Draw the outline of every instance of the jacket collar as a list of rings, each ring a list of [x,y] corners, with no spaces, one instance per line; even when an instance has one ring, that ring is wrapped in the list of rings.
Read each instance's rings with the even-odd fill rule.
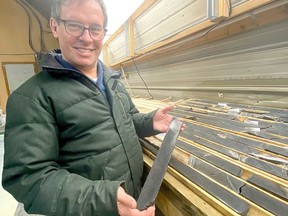
[[[67,68],[62,65],[56,60],[56,56],[60,54],[57,53],[49,52],[43,55],[44,62],[42,67],[43,69],[44,70],[50,73],[57,74],[61,74],[65,75],[66,74],[76,73],[81,74],[84,76],[86,76],[72,66]],[[98,59],[98,63],[100,64],[103,69],[103,77],[105,84],[111,78],[118,79],[122,76],[121,75],[119,72],[115,71],[110,68],[107,67],[103,62]]]

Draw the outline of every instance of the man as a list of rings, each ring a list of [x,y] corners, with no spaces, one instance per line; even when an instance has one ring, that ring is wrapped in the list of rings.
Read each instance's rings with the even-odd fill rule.
[[[43,67],[43,71],[32,78],[14,92],[9,98],[7,106],[7,119],[5,131],[5,149],[3,179],[3,187],[13,195],[19,202],[24,203],[25,209],[28,213],[63,216],[74,215],[99,215],[103,216],[114,215],[125,215],[138,216],[154,215],[155,207],[151,207],[141,212],[136,209],[136,199],[139,195],[143,164],[142,151],[137,137],[150,136],[167,130],[173,118],[166,113],[174,107],[169,106],[147,114],[142,114],[138,112],[122,84],[117,80],[118,75],[98,60],[101,49],[107,23],[107,17],[104,4],[99,0],[55,0],[53,4],[51,15],[50,24],[53,35],[58,39],[62,55],[48,55],[47,60],[48,64]]]

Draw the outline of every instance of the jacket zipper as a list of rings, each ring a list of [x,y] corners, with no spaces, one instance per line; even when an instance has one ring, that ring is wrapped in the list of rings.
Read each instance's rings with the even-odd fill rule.
[[[58,71],[59,70],[63,70],[78,74],[79,75],[85,79],[86,84],[82,83],[83,84],[89,88],[89,86],[88,85],[92,84],[99,92],[101,95],[102,93],[100,89],[99,89],[93,81],[84,74],[78,71],[72,69],[62,68],[50,68]],[[103,95],[105,102],[109,108],[111,112],[111,110],[112,108],[107,100],[104,95]],[[110,75],[106,83],[108,83],[112,78],[115,74],[116,73],[114,73]],[[127,117],[124,107],[120,98],[120,102],[125,115],[125,117]],[[121,98],[121,97],[118,93],[117,91],[117,93],[118,97]],[[92,90],[91,87],[90,89]],[[87,83],[91,83],[89,84]],[[48,68],[49,70],[49,67]]]
[[[108,101],[108,100],[105,95],[102,94],[106,94],[102,92],[96,84],[96,83],[92,81],[89,77],[84,74],[77,71],[72,70],[73,72],[78,74],[83,77],[87,81],[95,87],[103,97],[106,104],[110,111],[111,111],[110,105]],[[88,82],[86,86],[89,88],[87,85],[89,85]],[[111,78],[110,76],[109,81]]]
[[[127,117],[127,116],[126,112],[124,108],[124,106],[121,99],[121,96],[117,90],[115,90],[115,92],[118,97],[122,108],[126,119]]]

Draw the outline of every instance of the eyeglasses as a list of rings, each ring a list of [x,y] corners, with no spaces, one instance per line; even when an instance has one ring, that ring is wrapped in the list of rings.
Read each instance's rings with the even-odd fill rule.
[[[105,36],[107,30],[102,28],[102,27],[97,25],[86,27],[82,24],[74,21],[66,20],[58,18],[57,20],[63,22],[65,27],[66,33],[72,36],[79,37],[83,35],[84,31],[85,30],[87,29],[91,38],[96,41],[103,40]]]

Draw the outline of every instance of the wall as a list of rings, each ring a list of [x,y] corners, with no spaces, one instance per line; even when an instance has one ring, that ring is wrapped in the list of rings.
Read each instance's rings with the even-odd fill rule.
[[[1,0],[0,15],[0,24],[1,28],[0,41],[0,108],[5,111],[6,104],[8,96],[5,79],[4,76],[4,72],[2,67],[3,63],[10,63],[14,62],[21,63],[30,62],[35,62],[35,54],[29,45],[29,39],[28,34],[29,24],[27,15],[21,6],[15,1],[7,1]],[[58,47],[57,41],[54,39],[50,33],[48,33],[49,30],[47,21],[40,17],[44,27],[45,32],[44,35],[44,39],[47,50]],[[41,49],[39,40],[40,36],[40,30],[37,22],[35,18],[36,17],[32,17],[32,40],[37,52]]]
[[[288,103],[287,95],[288,91],[287,85],[288,81],[288,20],[279,23],[255,29],[251,31],[220,40],[204,44],[200,46],[189,49],[183,49],[173,53],[160,54],[156,57],[147,61],[135,61],[139,72],[149,89],[155,99],[163,99],[171,96],[174,100],[192,98],[196,98],[205,100],[224,101],[232,101],[236,103],[254,104],[277,107],[287,107]],[[139,95],[142,97],[151,97],[136,69],[134,64],[130,66],[124,67],[124,71],[129,75],[127,79],[134,95]]]
[[[149,97],[153,96],[156,100],[170,97],[174,100],[193,98],[208,100],[278,107],[287,107],[288,103],[287,93],[288,89],[287,83],[288,79],[288,1],[266,1],[266,4],[256,5],[265,1],[245,0],[247,1],[232,1],[232,10],[228,18],[218,22],[211,26],[198,31],[192,31],[198,26],[191,26],[190,33],[160,47],[150,45],[153,49],[139,53],[137,49],[139,42],[136,43],[135,55],[125,58],[111,66],[118,70],[124,69],[127,79],[122,81],[134,96]],[[110,43],[117,41],[117,37],[106,44],[111,54],[105,56],[112,62],[115,58],[108,58],[114,53]],[[149,7],[148,12],[154,11]],[[171,25],[172,32],[175,25]],[[148,18],[153,21],[153,16]],[[187,33],[189,29],[182,31]],[[129,44],[127,40],[125,44]]]

